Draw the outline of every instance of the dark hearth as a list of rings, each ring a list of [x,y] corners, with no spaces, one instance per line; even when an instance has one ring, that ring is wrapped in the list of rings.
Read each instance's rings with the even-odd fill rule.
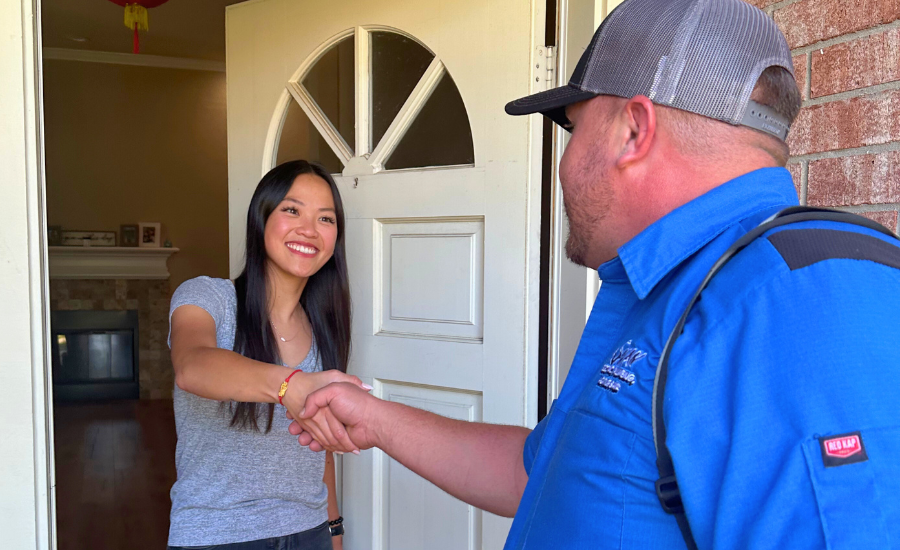
[[[139,399],[138,311],[126,311],[53,311],[51,319],[51,335],[54,396],[57,400]]]

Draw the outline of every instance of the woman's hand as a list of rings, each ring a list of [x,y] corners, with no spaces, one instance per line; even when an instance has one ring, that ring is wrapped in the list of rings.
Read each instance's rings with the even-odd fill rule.
[[[288,412],[288,417],[299,418],[303,412],[307,396],[319,389],[333,383],[350,383],[366,391],[371,391],[371,387],[363,383],[358,377],[346,374],[336,370],[329,370],[313,373],[298,373],[291,378],[282,401]],[[359,448],[350,440],[345,426],[326,410],[318,410],[310,422],[311,434],[325,448],[331,451],[341,453],[348,452],[359,453]]]

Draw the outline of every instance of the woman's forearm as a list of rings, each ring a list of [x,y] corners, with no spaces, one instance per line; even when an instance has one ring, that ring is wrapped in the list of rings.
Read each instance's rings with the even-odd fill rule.
[[[337,500],[336,487],[336,472],[334,458],[332,452],[326,452],[326,461],[323,479],[328,491],[327,504],[328,519],[331,521],[337,520],[340,516]],[[342,547],[342,536],[334,537],[333,544],[335,548]]]
[[[327,487],[328,491],[328,497],[327,508],[329,521],[336,520],[340,515],[337,501],[336,490],[336,472],[333,454],[330,452],[326,452],[326,462],[323,480]]]
[[[281,382],[294,370],[287,367],[265,363],[247,358],[232,351],[208,347],[194,347],[179,353],[173,352],[172,359],[175,372],[175,383],[183,390],[204,398],[222,401],[258,402],[265,403],[277,402]]]

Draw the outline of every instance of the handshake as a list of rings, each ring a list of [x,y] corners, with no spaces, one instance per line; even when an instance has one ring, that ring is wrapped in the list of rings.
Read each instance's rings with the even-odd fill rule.
[[[477,507],[510,518],[515,514],[528,478],[522,458],[525,442],[531,430],[518,426],[496,425],[447,418],[424,410],[377,398],[369,393],[372,389],[356,377],[332,370],[292,378],[283,400],[289,418],[293,420],[289,427],[290,433],[297,436],[300,444],[314,451],[326,450],[337,453],[357,453],[361,450],[377,447],[412,471],[458,499]]]
[[[288,410],[287,417],[293,420],[289,429],[291,434],[298,436],[298,442],[314,451],[325,450],[340,454],[348,452],[359,454],[360,449],[368,449],[378,444],[373,428],[380,411],[379,406],[385,403],[369,394],[371,387],[363,383],[356,377],[332,370],[308,375],[297,379],[298,384],[290,384],[282,402]],[[297,391],[290,391],[295,385]]]

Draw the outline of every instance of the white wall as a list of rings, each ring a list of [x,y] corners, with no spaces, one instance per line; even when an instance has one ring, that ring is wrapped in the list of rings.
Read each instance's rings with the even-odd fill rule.
[[[41,158],[39,131],[39,86],[37,42],[38,13],[30,0],[0,2],[0,114],[0,301],[3,313],[0,319],[0,428],[0,542],[3,548],[50,548],[48,524],[52,515],[48,494],[51,470],[47,454],[48,436],[45,374],[43,370],[46,341],[44,335],[48,316],[44,303],[46,283],[41,269],[44,263]]]

